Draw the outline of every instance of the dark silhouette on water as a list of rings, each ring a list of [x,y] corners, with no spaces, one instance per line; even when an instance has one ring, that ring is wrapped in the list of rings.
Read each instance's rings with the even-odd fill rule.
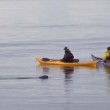
[[[47,75],[43,75],[43,76],[38,77],[41,79],[48,79],[48,76]]]
[[[5,77],[1,77],[0,80],[8,80],[17,79],[21,80],[26,79],[39,79],[37,78],[42,79],[48,79],[48,76],[46,75],[42,75],[44,76],[36,77],[19,77],[11,78]]]

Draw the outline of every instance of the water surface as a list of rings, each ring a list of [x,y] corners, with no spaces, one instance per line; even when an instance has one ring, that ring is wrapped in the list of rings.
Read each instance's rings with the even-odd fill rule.
[[[89,55],[93,54],[102,57],[110,43],[110,19],[110,12],[109,14],[110,6],[110,1],[106,0],[91,0],[93,1],[83,0],[46,0],[0,0],[0,63],[0,104],[1,110],[57,110],[55,109],[62,110],[74,110],[72,109],[79,110],[105,110],[103,109],[109,110],[110,94],[110,69],[102,66],[98,66],[97,68],[77,67],[46,66],[39,65],[35,58],[36,56],[40,57],[51,58],[55,58],[59,59],[63,57],[64,52],[63,48],[67,45],[74,54],[75,58],[79,58],[81,62],[82,61],[92,61],[91,56]],[[47,75],[50,77],[44,80],[37,78],[43,75]]]

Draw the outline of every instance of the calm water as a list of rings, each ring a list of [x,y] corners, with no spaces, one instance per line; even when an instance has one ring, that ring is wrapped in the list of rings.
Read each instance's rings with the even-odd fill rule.
[[[95,68],[73,67],[47,66],[42,66],[38,64],[35,60],[36,56],[43,57],[51,58],[55,58],[59,59],[63,57],[64,52],[63,51],[64,46],[68,46],[73,53],[75,57],[80,59],[80,61],[90,61],[92,60],[90,55],[93,54],[102,57],[105,51],[106,51],[106,47],[110,46],[110,0],[45,0],[0,0],[0,65],[0,109],[3,110],[68,110],[110,110],[110,68],[106,68],[102,66]],[[49,78],[44,80],[37,77],[48,74]]]

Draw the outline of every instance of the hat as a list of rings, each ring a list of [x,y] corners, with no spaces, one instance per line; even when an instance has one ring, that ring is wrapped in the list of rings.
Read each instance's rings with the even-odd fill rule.
[[[67,50],[68,48],[69,47],[65,47],[64,50]]]
[[[107,47],[107,50],[110,50],[110,47]]]

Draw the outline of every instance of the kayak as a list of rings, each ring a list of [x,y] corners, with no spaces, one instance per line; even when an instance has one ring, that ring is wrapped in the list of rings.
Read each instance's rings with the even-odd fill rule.
[[[110,62],[103,62],[105,61],[101,58],[97,57],[92,54],[91,55],[91,56],[93,60],[94,61],[98,60],[99,64],[102,64],[106,67],[110,67]]]
[[[75,62],[69,63],[58,60],[54,60],[44,61],[40,58],[37,57],[36,59],[40,64],[49,65],[57,65],[70,66],[83,66],[87,67],[85,66],[90,67],[96,67],[97,66],[97,62],[99,61],[95,61],[83,62]]]
[[[70,66],[79,66],[92,67],[96,67],[97,66],[97,62],[99,61],[97,61],[83,62],[75,62],[69,63],[58,60],[52,60],[44,61],[40,58],[37,57],[36,59],[40,64],[49,65],[57,65]]]
[[[104,60],[102,58],[94,56],[92,53],[91,56],[93,60],[94,61],[98,60],[98,62],[104,62]]]

